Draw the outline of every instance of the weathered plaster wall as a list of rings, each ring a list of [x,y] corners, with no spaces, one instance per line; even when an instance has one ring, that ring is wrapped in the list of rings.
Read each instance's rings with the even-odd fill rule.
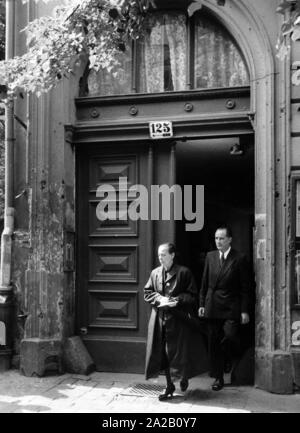
[[[288,236],[290,223],[287,202],[289,188],[290,158],[290,62],[289,55],[283,62],[276,57],[275,46],[282,19],[276,12],[279,1],[232,1],[227,3],[220,15],[240,44],[250,67],[251,81],[251,95],[255,134],[255,213],[254,258],[257,288],[256,286],[256,385],[274,392],[292,392],[293,384],[293,375],[290,348],[290,296]],[[207,1],[213,10],[218,12],[212,1]]]
[[[290,95],[291,99],[290,122],[291,141],[290,142],[290,164],[292,168],[292,175],[296,174],[300,176],[300,112],[300,79],[300,41],[296,41],[292,46],[290,58],[291,62],[291,66],[289,71],[291,83],[291,90]],[[300,387],[300,309],[294,306],[295,298],[294,296],[291,303],[292,307],[291,316],[291,320],[290,345],[293,356],[295,375],[295,383]],[[290,217],[288,226],[290,235],[289,240],[289,258],[290,260],[292,254],[295,254],[295,242],[294,234],[291,229],[291,221],[297,217],[292,214],[292,204],[295,197],[289,196],[288,208]],[[288,263],[291,267],[290,280],[290,286],[292,290],[296,290],[293,279],[295,268],[293,262],[289,261]]]
[[[75,116],[74,97],[78,95],[78,83],[81,72],[79,69],[77,74],[59,84],[55,90],[48,94],[40,97],[21,95],[16,102],[16,115],[18,119],[15,123],[16,132],[15,171],[15,202],[16,212],[14,246],[13,281],[17,298],[18,328],[15,351],[18,355],[21,338],[40,338],[61,339],[74,333],[74,304],[75,300],[74,281],[74,264],[66,262],[65,251],[68,246],[69,253],[73,254],[75,229],[74,202],[75,163],[73,149],[65,133],[64,125],[74,123]],[[19,30],[25,26],[28,20],[48,12],[53,3],[45,5],[41,1],[39,6],[32,2],[17,9],[16,22],[16,41],[17,53],[21,53],[25,48],[24,41],[24,33],[20,34]]]
[[[295,132],[299,130],[299,121],[297,113],[297,106],[299,95],[299,87],[291,84],[291,66],[295,60],[300,60],[298,42],[292,45],[291,52],[282,60],[278,59],[275,52],[276,40],[283,18],[280,14],[273,13],[280,1],[273,1],[259,2],[254,1],[250,4],[257,11],[259,18],[264,24],[274,60],[274,90],[266,104],[273,104],[274,118],[270,119],[274,135],[266,138],[274,142],[266,154],[266,158],[271,158],[270,175],[271,183],[266,185],[266,193],[271,196],[270,205],[266,208],[271,218],[267,217],[264,213],[257,212],[256,237],[256,250],[258,256],[270,257],[270,261],[262,260],[261,264],[265,263],[265,272],[260,273],[259,284],[257,288],[258,300],[256,319],[257,356],[256,381],[257,385],[275,392],[293,392],[293,382],[299,384],[299,363],[291,352],[295,352],[292,347],[292,328],[295,318],[291,317],[292,291],[291,258],[291,225],[292,219],[291,210],[290,181],[291,167],[299,165],[298,139]],[[265,245],[263,233],[267,233]],[[268,147],[267,142],[260,145]],[[256,191],[258,197],[262,191]],[[262,278],[269,274],[269,279]],[[257,262],[259,267],[260,258]]]

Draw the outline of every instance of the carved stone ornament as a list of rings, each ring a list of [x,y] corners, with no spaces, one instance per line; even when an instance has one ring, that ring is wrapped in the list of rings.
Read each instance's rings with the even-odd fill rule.
[[[236,102],[234,100],[230,99],[229,98],[226,102],[226,104],[225,104],[227,109],[234,109],[236,105]]]
[[[129,114],[133,116],[137,115],[138,113],[138,108],[135,106],[131,106],[129,109]]]
[[[98,118],[100,115],[99,110],[97,108],[93,108],[91,111],[91,113],[90,113],[92,118]]]
[[[184,104],[184,109],[186,112],[190,112],[192,111],[194,107],[192,103],[187,102],[187,103]]]
[[[72,144],[74,135],[74,127],[71,125],[67,124],[66,126],[65,124],[65,141],[71,144]]]

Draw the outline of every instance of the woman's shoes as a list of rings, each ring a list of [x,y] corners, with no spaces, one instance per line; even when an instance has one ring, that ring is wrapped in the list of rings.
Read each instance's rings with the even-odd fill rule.
[[[184,378],[182,380],[181,378],[180,384],[180,388],[182,392],[185,392],[187,390],[189,383],[188,379]]]
[[[160,394],[158,398],[160,402],[161,401],[164,401],[168,399],[172,399],[174,391],[175,391],[175,386],[172,382],[171,384],[167,386],[163,394]]]
[[[159,401],[163,401],[174,398],[173,397],[173,394],[175,390],[175,385],[172,383],[168,385],[167,386],[164,392],[164,393],[159,395]],[[180,380],[180,388],[182,392],[185,392],[187,389],[189,385],[189,383],[188,379],[184,378]]]
[[[212,390],[217,391],[221,390],[224,386],[224,379],[222,378],[216,378],[213,384],[212,385]]]

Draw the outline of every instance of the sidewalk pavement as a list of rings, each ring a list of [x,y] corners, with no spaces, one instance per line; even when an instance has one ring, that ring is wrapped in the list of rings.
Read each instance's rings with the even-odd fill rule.
[[[206,375],[198,376],[190,380],[190,386],[186,392],[182,394],[176,382],[176,391],[172,400],[165,402],[158,401],[157,395],[164,389],[165,381],[163,376],[146,382],[144,376],[139,374],[112,373],[94,372],[88,376],[68,374],[58,375],[51,375],[40,378],[36,377],[25,377],[17,370],[11,370],[0,373],[0,413],[123,413],[250,413],[273,413],[277,412],[294,413],[300,413],[300,394],[286,395],[278,395],[269,393],[250,386],[232,386],[228,384],[220,391],[211,391],[212,379]]]

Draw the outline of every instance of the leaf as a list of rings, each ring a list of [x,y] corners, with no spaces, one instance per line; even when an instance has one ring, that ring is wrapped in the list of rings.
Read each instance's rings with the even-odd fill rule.
[[[276,12],[284,15],[287,10],[290,9],[291,5],[291,3],[285,0],[276,8]]]
[[[202,8],[202,0],[197,0],[193,1],[189,6],[187,11],[189,16],[190,18],[194,13]]]
[[[291,37],[292,40],[295,41],[300,39],[300,26],[298,25],[299,26],[295,26],[294,29],[293,33]]]
[[[281,31],[283,35],[286,35],[290,33],[294,30],[294,27],[292,23],[290,22],[286,22],[284,23],[283,23],[281,27]]]
[[[94,55],[90,55],[89,58],[90,63],[89,67],[92,69],[93,68],[96,61],[96,56]]]
[[[281,60],[285,60],[284,59],[288,53],[290,48],[290,46],[287,46],[284,41],[280,43],[278,43],[276,49],[277,47],[277,52],[276,56]]]

